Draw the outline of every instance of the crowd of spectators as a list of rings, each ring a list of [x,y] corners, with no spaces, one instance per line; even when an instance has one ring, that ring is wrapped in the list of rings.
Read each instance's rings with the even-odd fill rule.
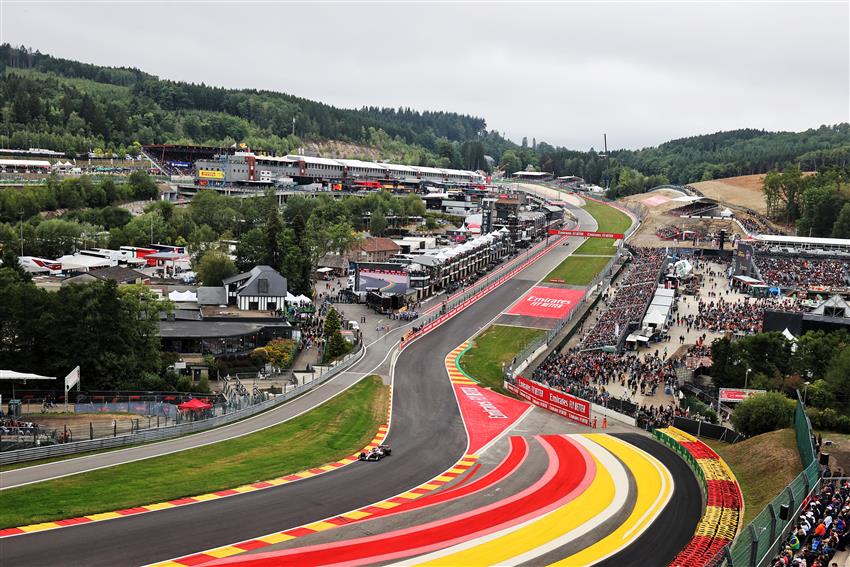
[[[707,236],[703,231],[699,230],[687,229],[684,231],[677,227],[672,225],[668,225],[660,228],[656,232],[656,236],[664,240],[692,240],[696,239],[701,240],[705,240]]]
[[[648,354],[642,359],[633,353],[618,354],[595,351],[578,351],[574,349],[566,352],[551,354],[533,373],[533,379],[550,387],[636,418],[638,427],[662,427],[670,424],[674,416],[683,414],[681,410],[673,405],[637,405],[630,400],[639,393],[648,396],[654,395],[659,387],[675,391],[678,387],[676,369],[684,363],[683,359],[664,359],[657,350],[654,354]],[[608,387],[617,383],[631,395],[618,397],[612,395]]]
[[[787,256],[769,256],[757,255],[754,261],[765,284],[786,288],[794,288],[811,286],[844,287],[848,285],[848,261],[833,259],[817,259]]]
[[[825,479],[817,493],[812,496],[793,525],[781,551],[773,560],[771,564],[775,567],[829,567],[832,559],[837,551],[844,551],[848,542],[848,521],[850,521],[850,481]]]
[[[770,298],[727,300],[718,295],[707,301],[699,300],[697,314],[676,317],[676,324],[687,328],[688,332],[693,329],[715,332],[742,332],[748,334],[762,332],[763,316],[766,308],[788,311],[794,311],[798,309],[796,303],[786,299],[778,300]]]
[[[605,311],[584,337],[581,344],[583,349],[594,349],[618,344],[630,323],[640,321],[656,289],[660,271],[665,259],[663,251],[652,249],[635,249],[632,253],[632,265],[613,297],[605,300]]]
[[[768,225],[757,216],[747,213],[736,213],[735,217],[749,234],[769,234],[774,232]]]
[[[17,435],[31,433],[39,428],[36,423],[10,418],[2,418],[0,421],[0,432],[4,435]]]

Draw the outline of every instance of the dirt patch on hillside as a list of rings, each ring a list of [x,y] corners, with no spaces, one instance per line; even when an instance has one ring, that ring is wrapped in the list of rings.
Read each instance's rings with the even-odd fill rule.
[[[730,204],[748,208],[762,214],[767,214],[766,204],[762,188],[765,174],[757,174],[699,182],[690,184],[699,190],[706,196]]]

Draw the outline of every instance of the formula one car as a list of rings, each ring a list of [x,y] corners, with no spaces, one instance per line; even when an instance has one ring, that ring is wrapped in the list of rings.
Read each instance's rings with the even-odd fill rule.
[[[391,448],[387,445],[383,445],[383,444],[371,449],[367,452],[361,452],[359,456],[359,460],[364,461],[377,461],[382,459],[383,457],[391,455]]]

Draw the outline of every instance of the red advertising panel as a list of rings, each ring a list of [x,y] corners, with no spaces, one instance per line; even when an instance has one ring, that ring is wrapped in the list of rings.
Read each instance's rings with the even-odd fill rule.
[[[539,286],[535,286],[522,299],[512,306],[506,314],[550,318],[565,318],[576,306],[585,292],[578,290]]]
[[[550,229],[547,234],[551,235],[570,236],[575,236],[587,238],[623,239],[625,234],[619,233],[600,232],[560,229]]]
[[[590,425],[590,415],[591,403],[576,397],[550,388],[539,383],[528,380],[520,376],[516,376],[516,385],[508,384],[508,390],[538,406],[585,425]]]
[[[721,388],[719,392],[719,400],[722,402],[739,402],[754,396],[765,393],[767,390],[753,389],[745,389]]]

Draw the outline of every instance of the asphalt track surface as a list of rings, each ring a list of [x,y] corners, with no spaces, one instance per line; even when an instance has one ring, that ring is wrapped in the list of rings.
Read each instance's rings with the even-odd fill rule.
[[[0,563],[7,565],[140,565],[184,555],[312,522],[398,494],[426,481],[448,469],[462,456],[468,443],[451,384],[445,374],[443,358],[454,347],[482,327],[528,289],[553,266],[548,256],[506,283],[431,334],[422,337],[404,351],[396,363],[392,422],[388,442],[394,447],[393,458],[375,463],[356,463],[318,477],[257,492],[147,514],[0,539]],[[674,557],[690,538],[700,513],[700,496],[696,480],[683,461],[650,439],[637,434],[632,442],[651,452],[671,470],[676,482],[676,495],[657,522],[629,549],[607,560],[604,565],[644,565],[647,558]],[[279,412],[297,413],[328,397],[326,388],[342,390],[370,368],[386,366],[386,349],[372,349],[351,371],[292,403],[242,423],[249,431],[283,421]],[[162,448],[152,445],[89,457],[85,469],[109,466],[110,456],[122,453],[117,462],[126,462],[128,451],[163,453]],[[86,458],[50,464],[47,477],[70,473],[55,472]],[[225,428],[201,434],[234,436],[236,429]],[[197,447],[199,434],[167,443],[184,442]]]
[[[315,521],[387,498],[427,481],[452,466],[464,454],[467,440],[451,384],[446,376],[444,357],[453,348],[487,323],[536,282],[551,267],[552,261],[548,255],[483,298],[434,332],[419,339],[399,356],[395,370],[392,422],[388,440],[394,449],[392,458],[375,463],[357,463],[311,479],[247,494],[140,515],[0,539],[0,563],[7,565],[140,565],[198,552],[214,547]]]
[[[693,537],[694,531],[702,513],[702,496],[697,479],[684,460],[656,441],[640,433],[623,433],[614,435],[646,451],[659,460],[666,467],[673,477],[675,485],[674,493],[670,501],[653,524],[632,544],[628,548],[597,564],[597,567],[643,567],[647,565],[668,565]]]

